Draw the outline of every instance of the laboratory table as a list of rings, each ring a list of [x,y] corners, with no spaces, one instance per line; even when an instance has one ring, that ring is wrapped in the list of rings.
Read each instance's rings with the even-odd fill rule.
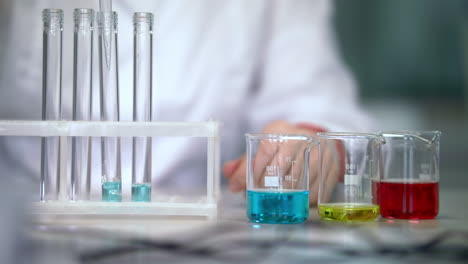
[[[209,220],[198,218],[174,217],[133,217],[116,219],[110,216],[104,217],[71,217],[35,220],[28,237],[30,242],[29,248],[35,263],[113,263],[226,263],[368,263],[468,263],[468,195],[464,189],[441,189],[440,194],[440,214],[435,220],[394,220],[381,218],[373,222],[363,223],[344,223],[320,221],[315,208],[311,208],[311,215],[306,223],[290,225],[256,224],[248,222],[245,215],[245,200],[241,194],[223,193],[218,220]]]

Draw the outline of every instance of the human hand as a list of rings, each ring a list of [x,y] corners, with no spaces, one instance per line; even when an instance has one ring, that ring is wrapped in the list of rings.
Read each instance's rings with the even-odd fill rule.
[[[265,167],[269,164],[281,164],[281,156],[293,156],[299,167],[303,164],[303,154],[297,150],[304,147],[297,144],[290,144],[279,147],[265,147],[259,148],[258,153],[262,154],[255,157],[253,170],[256,177],[255,182],[260,183],[264,178],[260,176],[264,174]],[[223,172],[229,183],[229,189],[234,192],[245,191],[246,187],[246,155],[244,154],[238,159],[224,163]],[[263,133],[286,134],[298,134],[314,136],[317,132],[324,131],[319,129],[311,129],[311,126],[295,125],[285,121],[276,121],[271,123],[264,129]],[[313,148],[310,154],[309,165],[309,171],[310,201],[313,205],[317,202],[318,190],[318,152],[316,148]],[[330,175],[329,179],[336,182],[338,171],[332,169],[328,171]],[[325,151],[324,159],[329,160],[333,155],[333,151]],[[302,171],[296,173],[297,180],[302,179]],[[288,184],[286,182],[282,184]],[[327,186],[331,186],[329,183]]]

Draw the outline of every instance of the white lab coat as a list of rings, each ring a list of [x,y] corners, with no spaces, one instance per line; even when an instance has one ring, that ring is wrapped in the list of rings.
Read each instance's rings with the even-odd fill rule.
[[[237,158],[244,150],[245,145],[244,132],[260,132],[267,123],[280,119],[296,122],[308,122],[333,131],[363,131],[369,128],[368,118],[359,109],[355,83],[338,56],[331,24],[331,1],[323,0],[277,0],[200,0],[196,1],[168,0],[152,1],[114,0],[113,6],[119,15],[119,55],[121,120],[131,120],[132,116],[133,41],[131,17],[134,11],[147,11],[155,13],[153,112],[154,121],[204,121],[212,119],[222,122],[222,161]],[[4,65],[1,92],[0,119],[40,119],[40,105],[42,70],[42,35],[41,10],[46,7],[61,8],[65,10],[63,76],[63,119],[71,119],[72,91],[73,8],[84,7],[98,8],[98,1],[23,0],[15,2],[9,35],[10,44]],[[204,146],[206,142],[200,140],[167,138],[154,140],[153,182],[156,187],[175,186],[186,188],[205,183],[206,159]],[[98,119],[98,76],[97,65],[98,49],[95,41],[94,107],[93,116]],[[128,144],[124,142],[124,190],[131,180],[129,165],[130,157]],[[27,159],[28,151],[13,151],[11,146],[7,146],[10,159],[20,163]],[[39,164],[29,165],[29,171],[38,171]]]

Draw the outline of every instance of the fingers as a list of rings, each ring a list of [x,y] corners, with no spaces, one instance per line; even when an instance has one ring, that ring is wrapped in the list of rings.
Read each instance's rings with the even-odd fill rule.
[[[334,190],[339,179],[341,174],[340,169],[340,163],[337,152],[336,148],[336,144],[322,144],[321,162],[322,163],[318,165],[321,166],[321,170],[320,175],[314,182],[311,181],[310,189],[311,193],[310,200],[311,203],[316,203],[319,195],[321,203],[325,203],[328,202]],[[318,194],[319,185],[321,190]]]
[[[239,159],[235,160],[229,161],[225,163],[224,162],[223,171],[223,175],[228,179],[230,179],[235,171],[236,171],[239,166],[241,162],[241,160]]]
[[[297,189],[306,188],[308,183],[309,182],[305,183],[306,179],[304,173],[305,159],[304,161],[305,155],[304,150],[307,149],[307,143],[301,142],[292,142],[287,145],[283,155],[285,158],[282,165],[284,170],[283,188],[292,189]]]
[[[294,144],[294,142],[273,142],[266,140],[264,141],[259,141],[257,152],[253,154],[251,167],[253,176],[250,180],[253,180],[252,187],[260,187],[265,185],[266,176],[278,177],[278,184],[281,184],[288,188],[295,189],[298,184],[304,181],[303,168],[305,163],[303,150],[306,146],[302,142]],[[246,156],[244,155],[238,160],[231,161],[224,163],[223,172],[229,183],[229,189],[234,192],[238,192],[246,189]],[[300,128],[286,121],[274,121],[264,128],[263,133],[300,134],[315,134],[310,129]],[[314,168],[310,180],[313,180],[317,178],[316,168]],[[274,181],[270,181],[270,185],[273,187]],[[319,162],[314,162],[315,167]]]
[[[263,133],[291,133],[291,130],[293,130],[297,128],[290,123],[286,121],[282,120],[276,120],[278,121],[274,121],[269,124],[264,128]]]
[[[323,202],[327,202],[329,201],[335,187],[336,187],[338,180],[340,176],[339,170],[339,166],[335,165],[336,166],[331,167],[327,174],[325,181],[326,181],[324,185],[324,189],[323,191],[324,193],[322,197]]]
[[[311,149],[309,164],[309,202],[311,206],[316,205],[318,198],[318,189],[319,169],[318,169],[320,165],[319,160],[319,156],[318,149],[319,148],[315,147]]]
[[[266,143],[264,144],[261,143],[252,163],[253,175],[253,182],[254,186],[263,186],[264,181],[264,177],[268,175],[275,176],[279,175],[278,166],[272,166],[272,164],[277,164],[273,161],[279,150],[279,146],[277,145],[268,144],[268,140],[262,141],[260,141]]]
[[[233,192],[238,192],[246,189],[246,155],[243,155],[237,162],[237,164],[235,164],[231,165],[232,171],[231,175],[227,177],[227,174],[225,174],[229,181],[229,189]],[[228,169],[230,168],[226,168],[226,172]],[[231,164],[227,164],[228,166]],[[236,165],[238,166],[233,166]]]

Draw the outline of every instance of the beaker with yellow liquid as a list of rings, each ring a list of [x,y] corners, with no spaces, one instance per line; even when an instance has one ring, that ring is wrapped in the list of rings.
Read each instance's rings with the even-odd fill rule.
[[[319,148],[319,175],[318,182],[319,186],[318,201],[318,211],[322,220],[327,220],[349,222],[372,221],[376,219],[380,213],[377,190],[379,179],[380,179],[381,145],[385,143],[384,138],[376,134],[364,133],[317,133],[320,141]]]

